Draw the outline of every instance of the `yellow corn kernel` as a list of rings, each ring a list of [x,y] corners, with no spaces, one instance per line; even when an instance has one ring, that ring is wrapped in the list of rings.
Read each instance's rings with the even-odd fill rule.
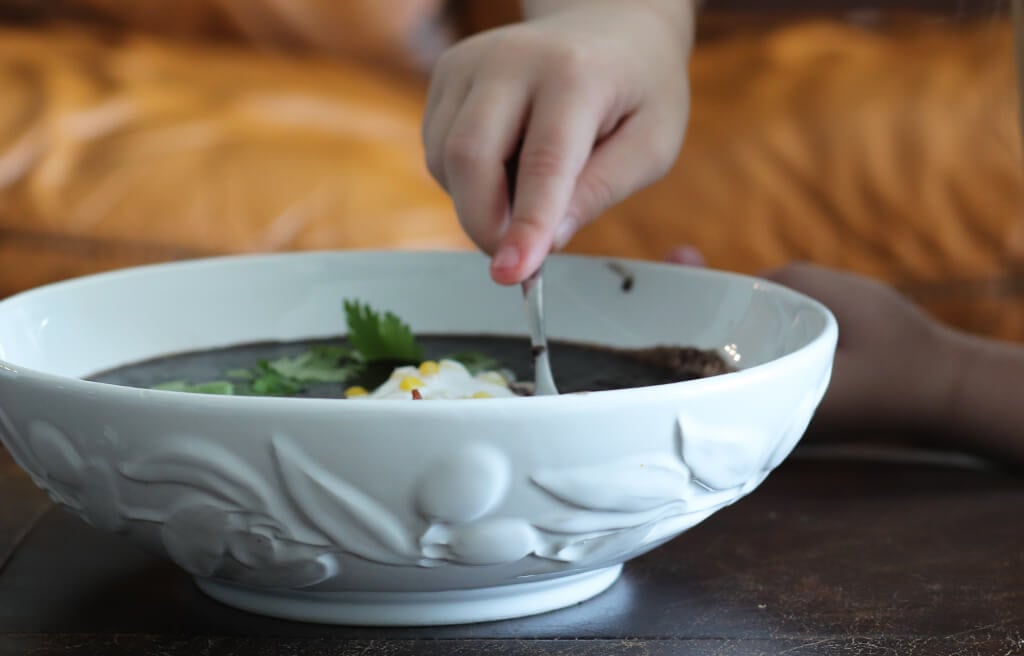
[[[427,376],[436,375],[439,371],[440,368],[437,362],[428,360],[421,363],[418,369],[419,373],[423,376]]]
[[[480,381],[502,386],[503,387],[508,387],[508,382],[503,375],[495,371],[487,371],[477,375],[476,378]]]
[[[364,387],[360,386],[353,386],[345,389],[344,395],[346,398],[350,398],[362,396],[366,396],[368,392]]]
[[[485,391],[479,391],[472,394],[472,398],[477,399],[492,398],[492,395]]]
[[[399,386],[402,391],[410,391],[413,389],[419,388],[424,386],[423,381],[414,376],[406,376],[400,381]]]

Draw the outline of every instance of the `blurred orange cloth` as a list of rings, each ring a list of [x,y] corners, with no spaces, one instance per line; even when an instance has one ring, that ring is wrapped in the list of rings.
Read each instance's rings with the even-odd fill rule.
[[[241,42],[257,49],[320,53],[357,59],[382,65],[424,70],[454,38],[444,19],[444,0],[249,0],[66,0],[56,3],[31,3],[25,10],[39,18],[72,16],[98,24],[177,38],[227,42]]]
[[[0,103],[0,292],[8,292],[55,277],[53,272],[33,261],[42,251],[60,258],[69,251],[69,239],[82,238],[101,256],[81,269],[124,265],[125,259],[104,260],[104,253],[130,255],[130,244],[140,245],[140,257],[292,249],[389,247],[410,248],[468,247],[446,196],[427,174],[419,142],[422,86],[396,82],[346,63],[313,57],[285,59],[243,51],[170,45],[141,36],[112,45],[77,31],[22,32],[0,31],[0,82],[9,102]]]
[[[692,61],[693,106],[689,132],[677,165],[663,181],[630,199],[583,234],[576,247],[596,253],[612,243],[622,253],[640,257],[654,257],[668,244],[692,242],[708,252],[710,264],[752,272],[800,257],[893,279],[934,280],[999,274],[1008,264],[1011,233],[1021,217],[1021,194],[1024,182],[1010,26],[1005,22],[944,23],[936,21],[898,21],[872,29],[827,20],[807,20],[751,33],[738,32],[698,47]]]
[[[425,172],[419,134],[426,77],[387,72],[354,56],[314,45],[275,55],[231,39],[215,40],[230,0],[191,1],[186,5],[216,9],[219,23],[194,15],[179,30],[200,38],[169,40],[173,24],[113,33],[87,25],[0,29],[0,271],[0,295],[69,276],[144,262],[219,253],[322,248],[469,248],[447,198]],[[943,318],[979,332],[1024,338],[1024,303],[1009,283],[1024,270],[1024,230],[1021,210],[1022,170],[1011,31],[1006,20],[943,21],[920,16],[886,18],[869,27],[835,17],[764,21],[762,16],[706,14],[690,68],[694,100],[688,136],[678,163],[664,180],[614,208],[574,239],[570,251],[658,259],[679,242],[698,245],[713,267],[751,272],[800,258],[871,274],[909,289]],[[117,0],[78,0],[123,15],[124,23],[146,22]],[[412,2],[408,24],[430,25],[433,4]],[[328,3],[308,3],[303,11],[329,10]]]

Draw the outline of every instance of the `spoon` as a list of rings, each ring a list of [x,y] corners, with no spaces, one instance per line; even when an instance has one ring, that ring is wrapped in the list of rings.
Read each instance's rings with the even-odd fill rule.
[[[558,394],[550,366],[543,314],[543,280],[541,267],[522,283],[531,340],[534,365],[534,396]]]
[[[551,371],[543,315],[543,282],[541,266],[529,277],[521,283],[527,312],[527,320],[530,333],[534,366],[534,396],[559,394]],[[510,157],[505,163],[508,199],[510,208],[514,202],[518,169],[522,143],[519,143]]]

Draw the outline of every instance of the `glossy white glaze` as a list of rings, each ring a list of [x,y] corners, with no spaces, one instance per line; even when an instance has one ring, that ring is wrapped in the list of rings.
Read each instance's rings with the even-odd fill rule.
[[[446,599],[450,614],[430,614],[432,624],[500,617],[501,596],[509,596],[508,617],[555,608],[594,594],[615,579],[579,579],[580,573],[605,571],[656,546],[752,491],[798,442],[827,386],[836,340],[836,323],[824,307],[789,290],[753,278],[666,265],[619,261],[635,278],[628,294],[603,258],[553,257],[545,267],[549,335],[625,347],[673,344],[717,348],[743,370],[711,379],[629,390],[550,397],[419,402],[222,397],[115,387],[78,379],[96,371],[163,354],[267,339],[295,339],[336,334],[343,329],[342,298],[357,298],[407,319],[415,331],[508,334],[526,334],[518,289],[494,287],[486,278],[486,261],[474,253],[353,253],[237,257],[134,269],[49,286],[0,302],[0,437],[22,467],[58,501],[100,529],[122,533],[162,552],[229,603],[302,620],[409,624],[401,599]],[[354,594],[381,594],[374,619],[351,609]],[[484,590],[487,601],[474,616],[473,594]]]

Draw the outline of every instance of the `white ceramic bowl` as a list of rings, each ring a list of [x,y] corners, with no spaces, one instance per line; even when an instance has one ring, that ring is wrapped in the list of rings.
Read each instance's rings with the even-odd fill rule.
[[[46,286],[0,302],[0,437],[19,463],[53,498],[101,530],[121,533],[167,556],[194,576],[202,589],[223,602],[259,613],[318,622],[393,625],[460,623],[526,615],[569,605],[597,594],[615,582],[623,562],[663,543],[753,490],[798,442],[828,384],[837,335],[835,320],[821,304],[785,288],[750,277],[662,264],[555,256],[545,268],[549,336],[624,347],[676,344],[718,349],[742,370],[703,380],[624,390],[546,397],[418,402],[209,396],[121,387],[81,380],[94,372],[160,355],[250,342],[336,335],[343,331],[342,298],[358,298],[405,318],[418,333],[524,334],[525,319],[520,290],[491,284],[483,257],[473,253],[345,252],[232,257],[131,269]]]

